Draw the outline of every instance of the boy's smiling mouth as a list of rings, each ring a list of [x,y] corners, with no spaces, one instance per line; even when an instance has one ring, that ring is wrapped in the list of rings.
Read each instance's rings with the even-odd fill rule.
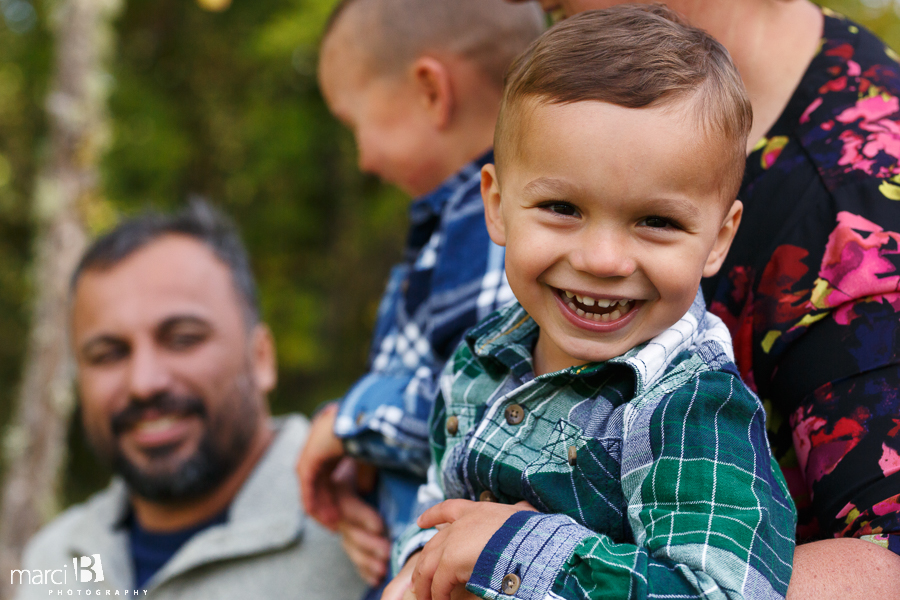
[[[573,313],[583,319],[603,323],[614,322],[629,314],[633,310],[637,303],[635,299],[620,299],[596,298],[557,288],[556,292],[564,305]]]

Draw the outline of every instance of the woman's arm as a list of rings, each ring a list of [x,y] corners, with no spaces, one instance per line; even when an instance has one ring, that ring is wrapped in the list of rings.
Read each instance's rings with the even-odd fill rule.
[[[864,600],[900,598],[900,556],[875,544],[857,539],[839,538],[799,545],[795,550],[793,572],[786,600]]]

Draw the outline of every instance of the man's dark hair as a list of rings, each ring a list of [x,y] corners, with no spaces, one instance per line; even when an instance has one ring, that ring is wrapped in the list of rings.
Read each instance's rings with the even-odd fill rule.
[[[194,199],[183,209],[176,213],[166,214],[149,211],[126,220],[93,242],[81,258],[70,280],[70,294],[74,292],[81,275],[86,271],[109,269],[136,251],[153,242],[168,235],[184,235],[195,239],[205,245],[229,268],[235,288],[241,301],[242,309],[246,326],[251,328],[259,322],[259,309],[256,285],[249,263],[248,256],[232,221],[205,201]]]

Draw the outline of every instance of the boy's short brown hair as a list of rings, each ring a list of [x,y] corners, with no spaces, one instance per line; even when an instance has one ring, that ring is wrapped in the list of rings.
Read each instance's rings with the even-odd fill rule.
[[[545,18],[537,3],[514,4],[504,0],[339,0],[329,17],[323,37],[323,43],[337,26],[347,21],[355,33],[353,38],[364,50],[372,70],[379,75],[391,74],[404,68],[421,55],[431,52],[446,52],[470,58],[500,88],[509,64],[545,29]]]
[[[495,150],[498,169],[515,154],[524,101],[530,99],[539,103],[562,104],[586,101],[600,101],[628,108],[645,108],[688,99],[692,104],[702,132],[708,139],[721,140],[726,150],[722,157],[724,191],[733,201],[740,186],[746,157],[746,145],[752,119],[750,102],[738,72],[725,48],[704,31],[689,25],[673,11],[662,5],[633,4],[586,12],[562,21],[535,41],[512,65],[507,75],[500,115],[495,136]]]

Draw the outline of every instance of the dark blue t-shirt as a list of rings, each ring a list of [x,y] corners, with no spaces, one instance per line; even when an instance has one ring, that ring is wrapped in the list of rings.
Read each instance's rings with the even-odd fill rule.
[[[189,528],[167,533],[156,533],[145,530],[139,524],[133,515],[127,520],[130,534],[130,549],[135,575],[135,586],[141,587],[154,576],[188,540],[198,533],[212,526],[226,523],[228,519],[228,510],[226,509],[209,520]]]

